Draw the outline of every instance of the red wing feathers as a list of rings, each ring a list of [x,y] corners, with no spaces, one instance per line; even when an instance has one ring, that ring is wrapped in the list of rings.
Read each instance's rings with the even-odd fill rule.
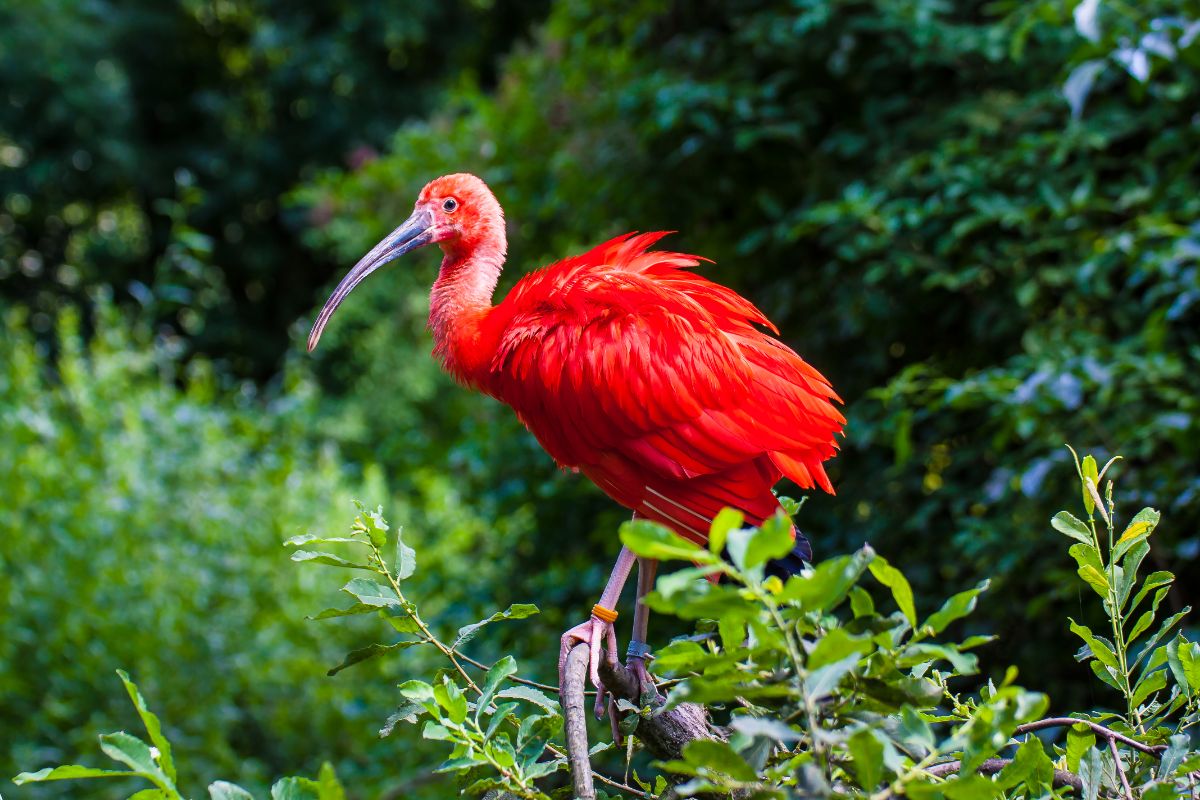
[[[727,504],[743,510],[753,522],[760,522],[778,507],[770,488],[784,474],[803,487],[834,491],[821,463],[834,455],[844,419],[833,404],[840,401],[825,378],[790,349],[756,327],[774,328],[761,312],[741,296],[687,270],[701,261],[692,255],[648,250],[665,232],[622,236],[526,276],[487,318],[496,353],[480,383],[490,393],[510,405],[560,466],[580,469],[619,502],[686,535],[703,538],[713,515]]]

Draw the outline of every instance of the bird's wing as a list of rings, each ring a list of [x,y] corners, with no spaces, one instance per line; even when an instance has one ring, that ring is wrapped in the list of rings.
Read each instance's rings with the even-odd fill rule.
[[[833,491],[821,463],[833,455],[844,419],[832,403],[839,401],[828,382],[793,351],[755,326],[773,327],[757,308],[734,292],[684,269],[699,264],[697,257],[647,249],[665,233],[623,237],[527,276],[495,310],[491,320],[497,345],[485,383],[488,391],[512,406],[549,453],[562,465],[583,470],[626,505],[649,485],[721,487],[721,476],[755,470],[757,485],[771,486],[783,473],[808,489],[815,485]]]

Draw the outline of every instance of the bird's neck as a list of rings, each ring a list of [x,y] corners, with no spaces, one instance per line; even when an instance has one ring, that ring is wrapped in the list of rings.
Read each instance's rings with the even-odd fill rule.
[[[434,355],[455,379],[467,385],[479,386],[494,347],[484,340],[484,321],[493,307],[492,300],[504,260],[504,249],[493,247],[481,247],[468,252],[446,251],[438,276],[432,287],[429,319],[428,323],[435,343]]]

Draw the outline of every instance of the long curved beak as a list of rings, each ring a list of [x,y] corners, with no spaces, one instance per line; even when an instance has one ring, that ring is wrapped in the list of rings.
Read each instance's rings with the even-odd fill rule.
[[[307,348],[310,353],[315,349],[324,329],[338,307],[357,285],[373,272],[396,258],[433,241],[432,216],[427,209],[416,209],[409,218],[381,241],[354,266],[337,286],[321,310],[312,328],[307,341]]]

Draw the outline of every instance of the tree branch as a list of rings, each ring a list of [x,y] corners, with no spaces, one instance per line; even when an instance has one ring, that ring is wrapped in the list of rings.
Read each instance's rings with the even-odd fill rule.
[[[1156,757],[1161,757],[1162,753],[1167,749],[1167,745],[1147,745],[1099,724],[1086,720],[1066,717],[1044,719],[1018,726],[1014,732],[1014,736],[1053,727],[1068,726],[1079,724],[1087,726],[1095,733],[1108,740],[1119,742],[1131,748]]]
[[[660,760],[672,760],[681,759],[683,749],[688,743],[697,739],[728,740],[728,734],[724,729],[710,724],[707,711],[703,706],[692,703],[684,703],[666,712],[658,711],[665,703],[665,698],[657,697],[652,705],[657,710],[649,716],[639,720],[636,735],[651,755]],[[623,699],[635,704],[640,704],[638,681],[632,672],[618,662],[609,663],[601,658],[599,669],[601,679],[615,699]]]
[[[584,687],[589,668],[589,650],[587,644],[579,643],[569,652],[564,670],[560,696],[564,716],[567,754],[573,782],[574,796],[580,800],[595,800],[596,794],[591,771],[585,714]]]
[[[1053,784],[1055,788],[1071,787],[1078,792],[1082,791],[1083,787],[1081,778],[1073,773],[1056,769],[1054,773]],[[961,761],[956,760],[935,765],[923,770],[929,775],[942,778],[958,773],[961,768]],[[1012,759],[992,758],[984,761],[976,770],[979,774],[991,776],[1000,772],[1003,768],[1012,763]]]

